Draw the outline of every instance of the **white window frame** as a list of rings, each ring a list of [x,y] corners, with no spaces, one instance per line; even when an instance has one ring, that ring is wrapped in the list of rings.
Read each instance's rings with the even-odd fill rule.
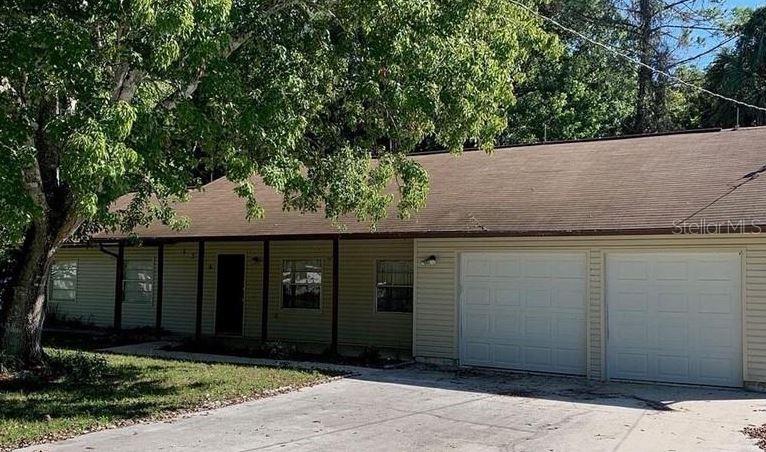
[[[376,259],[374,267],[374,277],[373,275],[374,283],[374,311],[376,314],[391,315],[411,315],[414,311],[414,266],[411,260],[404,259]],[[379,274],[379,265],[382,263],[395,263],[408,264],[411,266],[412,274],[412,285],[402,285],[388,284],[382,287],[405,288],[410,288],[412,291],[412,311],[393,311],[379,310],[379,306],[378,289],[380,284],[378,280]]]
[[[155,279],[156,265],[154,259],[150,258],[140,258],[136,259],[126,259],[125,264],[125,269],[123,279],[123,286],[124,302],[134,304],[154,304],[155,296]],[[131,265],[144,264],[146,265],[138,267],[138,271],[148,271],[150,279],[148,281],[151,291],[141,291],[150,295],[149,299],[133,296],[138,293],[138,289],[141,285],[147,283],[146,279],[138,278],[138,272],[135,278],[131,278]],[[135,282],[136,291],[131,290],[130,285]]]
[[[284,259],[281,261],[280,284],[280,309],[290,311],[298,311],[321,312],[323,307],[323,291],[322,286],[324,282],[323,274],[324,274],[323,258],[300,258],[298,259]],[[319,290],[319,305],[315,308],[285,306],[284,288],[286,284],[284,281],[285,268],[287,263],[291,263],[290,267],[291,279],[290,286],[318,286]],[[310,263],[315,262],[319,270],[320,279],[319,283],[294,283],[295,265],[298,262]]]
[[[77,291],[79,272],[77,260],[65,260],[56,262],[52,266],[50,272],[48,284],[48,300],[53,303],[75,303],[77,300]],[[57,289],[54,287],[56,278],[57,268],[64,266],[74,266],[73,286],[72,289]],[[53,293],[57,290],[69,291],[73,292],[73,297],[69,298],[56,298]]]

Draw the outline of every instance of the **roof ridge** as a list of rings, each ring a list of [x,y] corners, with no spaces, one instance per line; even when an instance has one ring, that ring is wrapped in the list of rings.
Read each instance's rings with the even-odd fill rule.
[[[601,137],[584,138],[567,140],[558,140],[529,143],[520,143],[497,146],[495,150],[509,149],[550,145],[571,144],[610,141],[671,136],[722,132],[723,131],[733,131],[736,129],[725,129],[714,127],[716,128],[706,128],[672,131],[637,134],[616,135]],[[448,149],[439,149],[426,151],[409,153],[409,155],[414,156],[442,154],[449,153]],[[466,152],[477,151],[482,150],[478,147],[466,147],[461,151]],[[741,128],[738,130],[745,130],[757,127]]]

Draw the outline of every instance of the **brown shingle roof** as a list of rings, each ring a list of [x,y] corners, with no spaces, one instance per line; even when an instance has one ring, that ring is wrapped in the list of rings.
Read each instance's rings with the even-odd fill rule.
[[[380,222],[374,235],[533,235],[651,233],[670,232],[678,222],[692,216],[689,222],[722,223],[730,222],[766,223],[766,177],[757,177],[727,194],[747,174],[760,169],[766,164],[766,127],[741,130],[629,138],[614,140],[553,144],[497,149],[491,156],[479,151],[466,152],[461,156],[438,154],[415,156],[428,171],[431,181],[431,191],[425,208],[408,220],[400,220],[394,215]],[[135,232],[145,238],[194,238],[352,234],[370,234],[369,225],[348,221],[346,230],[340,231],[320,213],[286,212],[282,210],[282,196],[257,180],[258,198],[266,210],[265,220],[245,221],[243,201],[232,192],[233,184],[223,178],[206,186],[203,192],[193,193],[190,201],[178,207],[178,212],[191,218],[191,227],[178,233],[158,224]]]

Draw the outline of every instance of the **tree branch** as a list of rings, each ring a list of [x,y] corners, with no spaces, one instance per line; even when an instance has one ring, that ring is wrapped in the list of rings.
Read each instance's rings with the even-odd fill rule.
[[[27,193],[36,205],[40,207],[44,216],[47,216],[50,209],[44,189],[38,159],[34,159],[33,163],[27,166],[22,169],[22,175],[24,182],[24,186]],[[28,141],[28,146],[34,146],[34,138],[30,137]]]
[[[177,89],[158,104],[159,107],[165,109],[173,109],[181,99],[189,99],[196,91],[206,73],[206,66],[202,65],[196,72],[195,76],[192,79],[185,87]],[[252,36],[252,32],[245,32],[240,34],[233,36],[227,47],[222,51],[221,58],[228,59],[248,42]],[[290,0],[283,2],[278,2],[264,11],[261,17],[265,18],[296,4],[301,3],[301,0]]]
[[[675,62],[668,67],[670,69],[694,60],[711,53],[724,46],[738,37],[736,36],[727,39],[709,49],[694,56]]]
[[[204,64],[197,70],[195,75],[189,83],[184,87],[176,90],[159,103],[160,108],[165,109],[173,109],[180,100],[189,99],[197,89],[206,72],[206,66]],[[220,58],[227,59],[249,41],[252,35],[251,31],[246,33],[236,36],[231,40],[226,48],[221,52]]]
[[[697,26],[693,25],[675,25],[668,24],[664,25],[659,25],[653,28],[653,32],[664,28],[685,29],[689,29],[707,31],[723,32],[727,32],[728,30],[718,27]]]
[[[114,101],[123,101],[130,102],[134,96],[140,82],[143,77],[143,73],[137,70],[131,69],[129,63],[122,63],[115,77],[116,86],[113,92],[112,99]]]
[[[673,9],[674,8],[679,5],[682,5],[688,2],[690,0],[678,0],[672,3],[663,5],[663,10]]]

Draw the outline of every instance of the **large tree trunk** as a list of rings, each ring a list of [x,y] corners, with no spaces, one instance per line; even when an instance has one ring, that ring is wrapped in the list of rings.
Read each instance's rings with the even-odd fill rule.
[[[22,171],[27,194],[40,211],[32,218],[26,231],[23,243],[13,265],[9,290],[4,291],[0,315],[0,354],[25,367],[32,367],[42,363],[44,357],[41,345],[41,337],[45,311],[47,281],[50,268],[57,248],[74,233],[81,223],[73,208],[73,200],[66,186],[59,183],[57,170],[60,148],[52,144],[40,127],[30,141],[37,151],[37,161]],[[53,109],[42,108],[37,122],[42,125],[47,123],[47,119]]]
[[[41,336],[44,319],[47,278],[55,249],[48,230],[47,221],[42,219],[34,221],[27,231],[25,239],[13,272],[10,288],[5,294],[0,313],[0,354],[25,367],[35,366],[43,362],[43,354],[41,343]]]

